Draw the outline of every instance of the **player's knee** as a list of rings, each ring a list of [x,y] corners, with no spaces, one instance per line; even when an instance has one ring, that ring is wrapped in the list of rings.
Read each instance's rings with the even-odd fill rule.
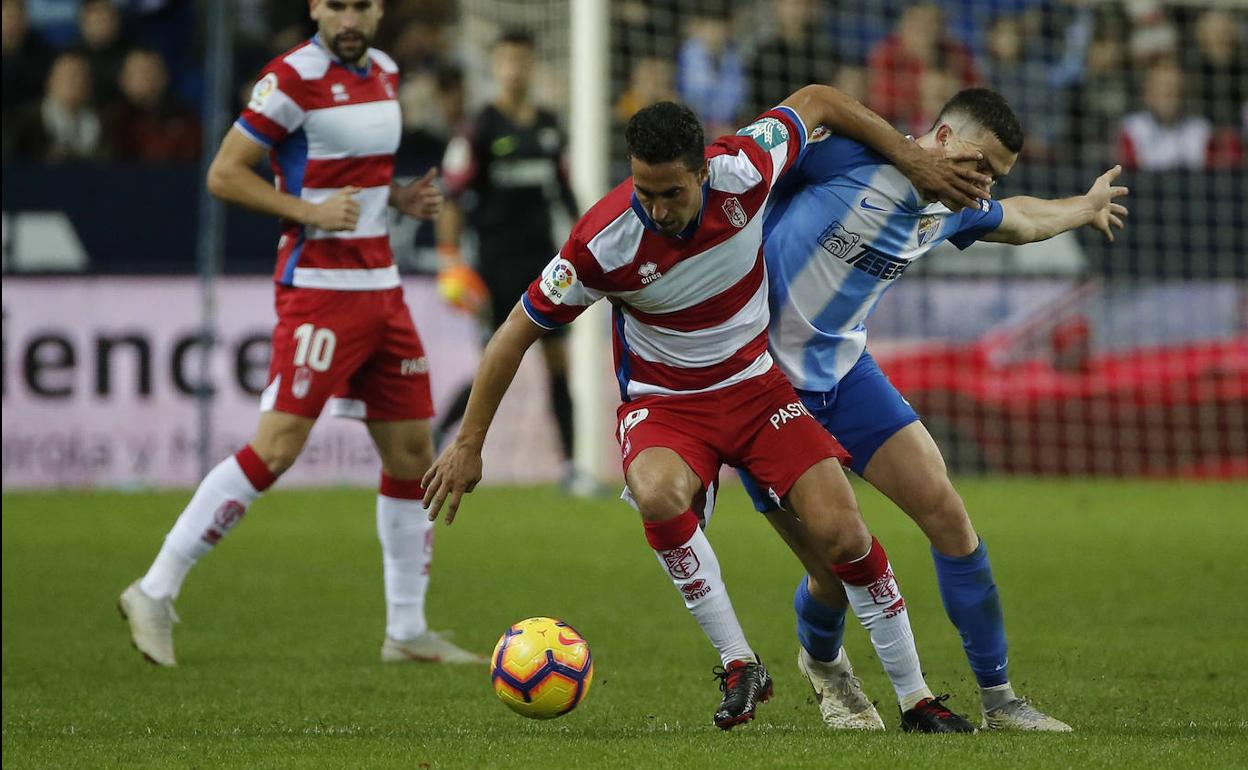
[[[434,458],[432,444],[428,442],[418,444],[409,444],[388,452],[382,458],[383,471],[395,478],[420,478],[431,466]]]
[[[304,441],[300,438],[285,436],[275,438],[265,442],[252,442],[253,449],[260,458],[275,476],[280,476],[294,464],[302,449]]]
[[[922,497],[920,504],[907,511],[925,533],[937,551],[950,556],[965,556],[977,548],[978,538],[971,523],[963,501],[947,477],[941,476]]]
[[[690,508],[690,500],[678,490],[668,485],[651,485],[638,490],[630,489],[643,520],[650,521],[663,521],[679,515]]]
[[[833,566],[847,563],[863,557],[871,548],[871,534],[855,509],[853,517],[847,517],[834,528],[821,531],[817,536],[817,548],[822,562],[830,575]]]

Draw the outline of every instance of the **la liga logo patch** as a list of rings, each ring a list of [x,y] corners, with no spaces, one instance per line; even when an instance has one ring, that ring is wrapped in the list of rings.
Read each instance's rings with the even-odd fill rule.
[[[547,267],[542,276],[541,287],[543,294],[553,302],[560,303],[565,299],[568,291],[577,280],[575,269],[569,261],[558,257]]]

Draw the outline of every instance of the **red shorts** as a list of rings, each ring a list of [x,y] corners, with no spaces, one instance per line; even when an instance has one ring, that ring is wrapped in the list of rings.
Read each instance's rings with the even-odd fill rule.
[[[711,490],[722,463],[743,469],[782,498],[806,470],[826,458],[835,458],[845,465],[851,458],[838,442],[810,415],[783,374],[775,366],[768,373],[720,390],[679,396],[645,396],[621,405],[617,410],[618,424],[617,439],[621,445],[624,471],[644,449],[663,446],[676,452],[701,480],[705,490]]]
[[[269,383],[261,398],[261,411],[279,411],[316,419],[330,397],[337,397],[332,409],[337,415],[374,420],[429,419],[433,413],[427,358],[400,288],[377,291],[339,291],[278,286],[276,296],[277,324],[273,333]]]

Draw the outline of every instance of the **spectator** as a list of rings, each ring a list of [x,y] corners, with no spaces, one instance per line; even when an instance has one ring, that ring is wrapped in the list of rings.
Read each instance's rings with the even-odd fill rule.
[[[734,131],[746,101],[746,78],[743,61],[731,37],[729,6],[704,0],[688,21],[688,34],[679,51],[677,63],[677,91],[681,99],[695,112],[705,125],[707,136],[714,137]]]
[[[1119,138],[1119,160],[1125,168],[1149,171],[1165,171],[1179,169],[1203,170],[1208,167],[1212,135],[1211,124],[1205,117],[1185,113],[1183,105],[1183,76],[1178,66],[1172,60],[1160,60],[1149,67],[1142,86],[1144,110],[1127,115],[1123,120]]]
[[[977,84],[978,78],[969,49],[944,31],[943,15],[937,6],[929,2],[923,2],[906,8],[898,22],[897,31],[879,43],[869,54],[868,106],[902,130],[917,134],[924,133],[929,127],[920,105],[922,95],[920,87],[926,69],[940,69],[955,77],[960,89]]]
[[[1113,3],[1098,7],[1091,16],[1091,34],[1082,55],[1082,71],[1078,72],[1068,94],[1070,105],[1068,112],[1069,126],[1068,139],[1077,160],[1098,165],[1108,162],[1114,156],[1113,139],[1116,128],[1131,104],[1131,91],[1128,79],[1127,38],[1129,24],[1121,7]]]
[[[56,57],[49,72],[45,97],[39,104],[28,107],[18,119],[15,152],[17,157],[27,160],[50,162],[99,159],[101,155],[101,121],[91,102],[91,72],[86,58],[77,52],[66,52]]]
[[[124,59],[119,83],[123,98],[113,107],[109,121],[109,136],[117,158],[124,161],[155,162],[190,162],[198,159],[201,149],[201,127],[195,115],[173,97],[169,90],[169,77],[162,58],[154,51],[134,48]]]
[[[14,115],[21,107],[40,101],[52,56],[52,51],[42,38],[28,27],[25,3],[21,0],[3,0],[0,33],[3,49],[3,92],[2,97],[3,111],[6,116]]]
[[[660,101],[675,100],[676,96],[674,89],[672,67],[668,61],[658,57],[651,56],[639,59],[635,63],[630,76],[628,87],[615,104],[615,119],[621,124],[625,124],[641,108]]]
[[[83,0],[78,13],[79,37],[78,46],[89,62],[95,81],[95,101],[97,105],[112,104],[120,95],[118,81],[124,56],[129,46],[123,35],[120,12],[110,0]]]
[[[1048,67],[1034,46],[1029,49],[1024,43],[1026,31],[1021,15],[998,16],[989,26],[986,37],[987,62],[985,68],[990,86],[1008,99],[1029,134],[1023,152],[1030,157],[1042,157],[1048,154],[1058,135],[1057,121],[1063,108],[1053,96],[1048,80]]]
[[[805,85],[813,83],[832,84],[836,79],[839,62],[823,24],[816,17],[814,5],[811,0],[774,0],[774,16],[777,26],[775,35],[761,43],[750,65],[751,97],[750,113],[758,114],[774,106],[779,99]]]
[[[1248,49],[1240,38],[1244,26],[1228,12],[1217,10],[1207,10],[1200,15],[1195,25],[1195,51],[1191,68],[1192,76],[1190,80],[1195,86],[1199,102],[1199,110],[1217,128],[1239,128],[1248,132],[1248,125],[1241,125],[1242,113],[1248,105]]]

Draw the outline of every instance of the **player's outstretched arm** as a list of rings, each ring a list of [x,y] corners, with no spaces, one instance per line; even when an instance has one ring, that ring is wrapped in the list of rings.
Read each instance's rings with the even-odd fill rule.
[[[352,197],[360,191],[358,187],[341,188],[325,201],[315,204],[276,189],[255,171],[255,167],[264,157],[266,149],[234,126],[227,133],[208,171],[207,187],[213,195],[226,201],[270,215],[331,231],[353,230],[358,222],[360,206]]]
[[[869,146],[885,157],[907,176],[924,198],[941,201],[952,210],[978,206],[978,201],[989,197],[990,178],[972,169],[957,165],[960,161],[980,159],[979,153],[943,157],[926,151],[896,131],[881,117],[848,95],[830,86],[808,85],[791,94],[782,104],[795,110],[809,130],[820,124],[834,132]]]
[[[1097,178],[1086,194],[1069,198],[1054,200],[1022,196],[1011,197],[1001,201],[1002,221],[996,230],[984,236],[982,240],[1015,244],[1025,244],[1044,240],[1064,232],[1086,225],[1091,225],[1103,233],[1110,242],[1114,241],[1113,228],[1122,229],[1129,210],[1115,200],[1128,194],[1128,187],[1112,185],[1122,171],[1122,166],[1115,166]]]
[[[426,490],[424,501],[430,520],[436,520],[444,504],[447,508],[446,523],[451,525],[456,515],[463,495],[473,490],[482,477],[481,452],[487,432],[504,395],[512,382],[527,349],[548,331],[534,323],[518,302],[507,319],[487,344],[477,373],[473,381],[468,405],[458,434],[452,445],[442,452],[424,476],[422,482]]]

